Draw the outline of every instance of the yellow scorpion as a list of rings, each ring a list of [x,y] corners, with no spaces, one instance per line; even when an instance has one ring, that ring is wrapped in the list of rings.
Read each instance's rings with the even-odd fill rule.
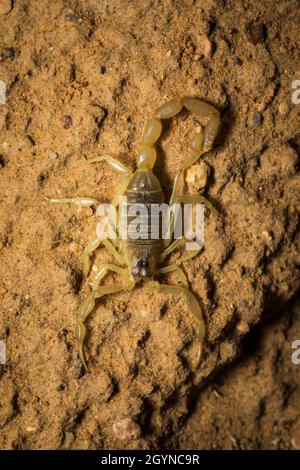
[[[102,244],[114,258],[118,265],[110,264],[103,264],[97,271],[94,278],[91,291],[81,306],[78,313],[76,331],[79,357],[86,370],[88,370],[84,351],[84,341],[86,333],[84,322],[94,308],[96,299],[106,295],[123,291],[132,290],[138,282],[145,282],[150,288],[174,295],[184,295],[190,310],[197,320],[197,337],[199,344],[194,368],[198,367],[202,354],[203,344],[205,336],[205,326],[200,305],[188,286],[188,281],[180,265],[196,256],[200,250],[199,245],[182,255],[175,264],[163,265],[168,256],[178,247],[184,245],[187,241],[185,237],[174,239],[174,217],[170,219],[168,239],[157,238],[153,239],[150,234],[145,240],[118,237],[114,239],[96,237],[84,249],[82,257],[84,274],[87,276],[90,270],[90,259],[92,252]],[[148,206],[154,203],[161,203],[165,198],[159,181],[152,171],[156,161],[156,153],[155,144],[158,140],[162,131],[162,120],[171,118],[179,113],[183,107],[190,111],[207,120],[207,125],[192,137],[191,146],[191,153],[185,158],[176,175],[170,199],[169,206],[175,203],[204,204],[211,210],[215,210],[202,195],[182,194],[185,170],[197,161],[200,156],[211,149],[219,131],[221,123],[220,115],[217,109],[202,100],[190,97],[173,99],[160,107],[146,123],[143,131],[142,144],[137,157],[137,169],[134,173],[120,162],[109,155],[102,155],[87,161],[91,163],[104,161],[116,170],[124,175],[124,179],[121,183],[112,201],[112,205],[118,212],[120,196],[127,196],[127,206],[142,203]],[[88,207],[100,205],[96,199],[85,197],[63,198],[50,197],[46,199],[54,203],[68,203]],[[175,271],[183,286],[170,285],[162,284],[155,280],[155,276]],[[108,286],[100,285],[101,281],[108,272],[113,272],[123,276],[121,282]]]

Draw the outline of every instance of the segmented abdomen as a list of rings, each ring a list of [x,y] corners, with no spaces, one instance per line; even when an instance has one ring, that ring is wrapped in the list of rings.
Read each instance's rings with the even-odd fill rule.
[[[160,245],[162,236],[161,216],[155,217],[151,217],[158,207],[164,200],[163,192],[159,181],[151,171],[138,170],[133,176],[128,185],[124,195],[127,199],[127,204],[124,204],[123,212],[126,208],[127,216],[127,244],[132,246],[143,245]],[[155,209],[152,205],[157,205]],[[139,220],[139,224],[135,223]]]

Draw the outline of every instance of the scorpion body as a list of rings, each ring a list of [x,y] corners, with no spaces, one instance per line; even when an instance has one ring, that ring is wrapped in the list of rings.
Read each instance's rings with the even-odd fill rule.
[[[143,220],[139,231],[143,234],[143,238],[134,239],[131,233],[128,233],[126,239],[121,241],[123,245],[123,251],[126,255],[127,266],[131,266],[131,274],[136,280],[149,279],[153,278],[158,258],[162,250],[162,241],[161,237],[154,239],[151,235],[151,230],[154,230],[153,224],[155,223],[151,218],[151,204],[161,204],[164,200],[163,192],[159,181],[151,170],[137,170],[132,177],[124,194],[127,198],[127,202],[126,213],[130,213],[130,207],[143,204],[147,210],[147,218]],[[128,217],[127,226],[130,227],[131,217]],[[160,226],[156,228],[160,232]]]
[[[108,294],[134,289],[137,282],[145,282],[148,287],[177,296],[183,294],[190,309],[197,321],[198,352],[195,367],[200,363],[205,333],[205,327],[202,312],[198,301],[189,289],[187,279],[180,265],[198,254],[200,249],[198,245],[192,250],[183,255],[173,264],[162,266],[171,253],[186,242],[185,237],[173,240],[174,218],[170,222],[170,235],[167,239],[151,237],[151,221],[145,218],[140,231],[147,230],[146,236],[141,239],[135,239],[129,234],[124,240],[120,237],[115,240],[97,237],[86,246],[83,253],[83,274],[88,275],[90,268],[90,257],[93,251],[102,244],[116,260],[117,264],[104,264],[97,271],[92,283],[92,288],[90,293],[79,309],[77,320],[76,334],[80,359],[87,370],[83,346],[86,332],[84,321],[94,308],[96,299]],[[212,212],[216,212],[210,203],[201,195],[182,194],[184,182],[185,170],[198,160],[201,155],[210,150],[218,133],[221,123],[219,113],[216,108],[201,100],[195,98],[186,97],[173,99],[159,108],[151,119],[147,121],[144,128],[142,143],[137,159],[137,170],[133,173],[119,161],[108,155],[104,155],[87,160],[91,163],[104,161],[125,176],[112,200],[112,204],[120,213],[119,200],[120,196],[126,196],[128,209],[137,204],[142,204],[149,208],[153,204],[161,204],[164,200],[164,195],[159,181],[152,171],[156,160],[156,152],[155,145],[162,131],[162,120],[168,119],[179,113],[184,107],[188,110],[196,113],[199,117],[207,120],[205,127],[198,133],[193,136],[191,143],[191,152],[184,160],[176,175],[170,200],[169,205],[177,203],[205,204]],[[69,203],[87,207],[96,206],[100,203],[96,199],[85,197],[60,198],[45,198],[55,203]],[[154,278],[158,275],[170,272],[176,273],[183,286],[161,284]],[[102,280],[109,271],[119,274],[122,278],[121,282],[108,286],[100,285]]]

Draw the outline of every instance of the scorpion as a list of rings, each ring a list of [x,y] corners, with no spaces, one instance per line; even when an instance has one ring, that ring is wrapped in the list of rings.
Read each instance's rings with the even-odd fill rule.
[[[185,262],[195,257],[201,249],[199,245],[180,256],[178,260],[172,264],[163,265],[171,253],[186,242],[186,237],[181,237],[174,240],[174,216],[170,221],[170,231],[167,239],[158,238],[152,239],[150,234],[143,240],[117,238],[113,240],[108,237],[102,239],[97,236],[84,249],[82,256],[83,272],[84,276],[88,275],[90,270],[92,253],[102,244],[115,259],[117,264],[104,264],[97,270],[91,285],[91,291],[80,307],[77,316],[76,335],[79,359],[87,372],[88,370],[84,348],[84,341],[86,334],[86,327],[84,323],[93,310],[97,299],[107,295],[124,291],[132,291],[137,283],[143,282],[152,289],[177,296],[184,295],[188,307],[197,321],[197,338],[198,344],[195,365],[190,367],[195,370],[200,363],[205,335],[205,324],[201,307],[198,301],[189,288],[187,277],[180,266]],[[90,163],[105,162],[124,176],[112,200],[112,205],[118,212],[120,196],[127,196],[129,206],[140,202],[148,206],[154,203],[161,203],[164,199],[163,191],[159,181],[152,171],[156,161],[157,154],[155,146],[162,132],[162,121],[176,116],[184,108],[206,120],[206,125],[191,138],[191,153],[185,158],[176,174],[169,203],[170,207],[174,203],[204,204],[210,211],[217,213],[215,209],[204,196],[197,194],[182,194],[185,180],[185,171],[192,165],[205,153],[211,149],[220,129],[221,123],[220,113],[216,108],[204,101],[193,97],[177,97],[162,105],[145,124],[142,137],[142,144],[137,156],[137,168],[134,173],[122,163],[109,155],[102,155],[86,160]],[[67,203],[87,207],[97,206],[99,203],[96,199],[87,197],[72,197],[66,198],[49,197],[45,198],[52,203]],[[175,273],[183,285],[170,285],[161,283],[155,278],[159,275],[171,272]],[[102,279],[110,272],[116,273],[122,277],[121,282],[106,286],[101,284]]]

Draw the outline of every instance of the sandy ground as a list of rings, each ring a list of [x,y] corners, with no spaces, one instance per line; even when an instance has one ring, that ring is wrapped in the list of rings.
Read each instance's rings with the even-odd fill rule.
[[[300,105],[292,104],[293,82],[300,79],[299,58],[299,2],[295,1],[140,0],[126,1],[0,0],[0,74],[2,97],[0,108],[0,297],[0,339],[6,344],[7,364],[0,366],[0,447],[5,449],[186,448],[300,448],[299,421],[299,368],[291,363],[291,342],[299,338],[299,303],[289,306],[299,287],[299,115]],[[84,160],[105,152],[113,155],[133,169],[145,119],[161,104],[172,97],[188,95],[206,99],[222,112],[222,128],[215,146],[194,171],[210,173],[204,193],[221,213],[219,220],[206,213],[204,251],[184,267],[194,294],[203,302],[207,332],[203,362],[194,374],[189,365],[196,353],[195,324],[183,300],[137,287],[134,292],[105,297],[87,321],[88,335],[86,344],[91,372],[84,375],[78,360],[74,333],[76,312],[89,291],[93,272],[86,281],[81,274],[80,254],[87,242],[93,238],[97,219],[92,209],[50,205],[43,196],[90,196],[109,203],[120,178],[103,163],[91,167]],[[160,178],[167,198],[170,194],[174,176],[188,150],[190,136],[199,125],[198,118],[184,112],[165,127],[155,172]],[[97,267],[111,258],[100,248],[93,261]]]

